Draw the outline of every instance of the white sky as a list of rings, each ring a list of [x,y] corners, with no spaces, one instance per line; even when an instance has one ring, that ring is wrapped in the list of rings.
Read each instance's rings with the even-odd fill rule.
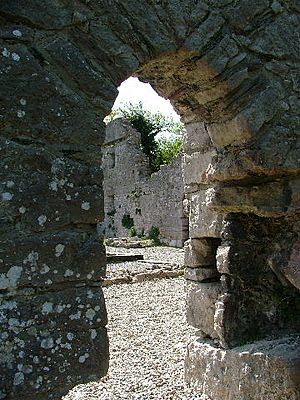
[[[175,121],[179,121],[180,119],[179,115],[175,111],[172,106],[169,100],[167,100],[158,95],[152,88],[150,84],[141,82],[137,78],[131,77],[118,86],[119,94],[114,104],[113,109],[120,107],[123,104],[130,102],[134,104],[140,101],[142,102],[145,109],[154,112],[160,112],[166,116],[171,116]]]

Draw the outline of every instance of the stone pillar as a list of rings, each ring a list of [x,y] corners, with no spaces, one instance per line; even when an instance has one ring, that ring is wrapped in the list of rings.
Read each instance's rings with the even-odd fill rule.
[[[0,254],[1,269],[0,288],[1,294],[0,311],[1,324],[0,367],[0,398],[36,398],[38,392],[41,397],[55,398],[78,382],[95,379],[107,372],[108,346],[105,326],[107,321],[100,277],[105,273],[105,251],[96,238],[95,219],[101,217],[102,195],[96,182],[99,178],[96,174],[86,181],[90,168],[83,163],[64,157],[59,148],[54,151],[42,149],[32,143],[23,145],[14,140],[1,139],[1,159],[3,163],[1,170],[2,191],[1,198],[2,222]],[[98,370],[95,375],[95,364]]]
[[[86,76],[86,84],[92,75],[80,54],[57,33],[56,38],[18,23],[8,22],[2,25],[0,47],[1,92],[0,183],[0,339],[0,399],[33,399],[58,398],[77,383],[97,379],[106,374],[108,367],[108,343],[106,329],[107,318],[100,278],[105,274],[105,250],[96,233],[96,224],[103,219],[103,204],[101,158],[101,148],[104,132],[101,112],[90,103],[87,96],[72,84],[72,79],[63,81],[60,75],[65,67],[71,75],[70,67],[75,68],[76,61],[81,62],[80,81]],[[54,70],[49,64],[55,65],[54,57],[62,65]],[[66,66],[68,56],[73,59],[73,63]]]

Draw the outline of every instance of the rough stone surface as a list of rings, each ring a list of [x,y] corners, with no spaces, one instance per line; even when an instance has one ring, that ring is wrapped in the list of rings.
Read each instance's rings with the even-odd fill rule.
[[[75,1],[1,0],[0,5],[0,78],[1,96],[0,115],[1,137],[0,199],[1,285],[1,335],[6,356],[0,358],[1,397],[11,399],[21,394],[24,399],[54,397],[76,382],[99,378],[106,373],[108,357],[104,310],[99,282],[104,271],[104,248],[97,245],[96,225],[103,220],[101,148],[104,138],[103,117],[109,113],[120,83],[133,73],[152,84],[158,92],[172,101],[186,125],[188,134],[185,143],[186,167],[191,171],[185,174],[186,188],[185,208],[189,209],[190,239],[221,238],[220,246],[229,248],[224,267],[219,262],[220,282],[198,283],[208,290],[204,301],[210,303],[207,334],[212,334],[220,346],[231,347],[265,336],[271,332],[279,336],[299,332],[299,238],[300,234],[299,203],[300,142],[299,95],[299,43],[300,9],[297,1],[237,0],[166,2],[132,1]],[[82,335],[77,348],[103,348],[102,356],[97,351],[81,354],[75,363],[75,352],[61,348],[53,353],[51,337],[41,345],[44,297],[55,305],[58,294],[70,290],[73,308],[77,307],[75,294],[90,290],[97,293],[98,305],[86,301],[81,305],[97,312],[92,320],[78,322]],[[53,322],[57,323],[56,332],[64,331],[63,318],[53,315],[45,321],[45,330],[49,332]],[[33,369],[29,350],[38,348],[39,355],[46,357],[47,367],[39,357]],[[221,285],[218,300],[209,302],[209,286]],[[71,367],[57,375],[58,359],[72,360]],[[33,305],[23,318],[12,302]],[[12,336],[7,337],[7,322],[25,350],[19,349]],[[194,308],[195,321],[200,321],[206,310]],[[273,398],[272,385],[268,385],[263,397]],[[248,387],[255,392],[257,380],[252,377]],[[97,337],[91,340],[89,329],[96,329]],[[265,374],[272,372],[272,365],[265,365]],[[290,382],[293,373],[285,373],[285,381]],[[207,380],[212,386],[215,378],[208,374]],[[215,330],[211,329],[213,313]],[[279,377],[282,371],[274,366]]]
[[[105,326],[107,322],[103,295],[100,288],[81,288],[63,288],[59,291],[45,293],[36,296],[33,289],[24,289],[17,298],[9,295],[3,298],[0,308],[1,316],[1,326],[3,330],[0,351],[2,367],[0,380],[1,394],[2,398],[28,398],[32,397],[42,399],[46,397],[57,398],[62,394],[61,388],[70,387],[81,381],[84,375],[86,381],[97,379],[97,371],[107,372],[108,345]]]
[[[273,270],[281,281],[285,286],[289,286],[291,284],[300,290],[300,274],[299,270],[300,266],[299,260],[300,254],[300,249],[299,247],[300,243],[298,237],[293,235],[295,237],[287,239],[285,243],[281,243],[281,246],[277,243],[276,249],[277,247],[278,252],[273,254],[268,261],[269,261],[269,265]],[[288,262],[284,262],[287,258]]]
[[[103,215],[103,196],[99,186],[102,176],[99,164],[90,165],[66,158],[59,146],[35,147],[24,142],[2,138],[0,148],[3,165],[0,174],[1,178],[0,279],[1,298],[0,303],[1,336],[0,349],[0,398],[58,398],[68,388],[80,381],[94,379],[108,370],[108,344],[106,332],[106,313],[100,281],[105,272],[105,261],[104,247],[100,244],[95,231],[95,220]],[[71,366],[76,369],[71,373]]]
[[[191,325],[199,329],[204,336],[205,337],[217,338],[217,334],[214,325],[214,319],[216,303],[221,292],[221,286],[220,282],[208,283],[203,283],[187,281],[187,307],[186,312],[187,322]]]
[[[203,395],[212,400],[224,399],[229,400],[259,400],[263,399],[274,400],[298,400],[300,395],[300,345],[299,336],[292,336],[279,339],[256,342],[230,350],[224,350],[216,347],[211,343],[202,341],[195,338],[188,346],[188,351],[185,363],[185,373],[187,381]]]
[[[219,276],[218,272],[214,266],[213,267],[199,268],[186,268],[184,273],[185,279],[200,282],[216,280],[220,277]]]
[[[206,204],[210,210],[224,213],[228,211],[233,212],[254,213],[261,216],[268,217],[278,217],[286,215],[294,215],[298,213],[300,208],[300,201],[298,193],[300,186],[299,179],[288,182],[284,180],[280,182],[264,183],[260,185],[248,187],[243,186],[227,187],[218,186],[209,189],[206,193]],[[287,205],[287,194],[288,192],[289,201]]]
[[[216,265],[216,253],[219,242],[219,239],[209,238],[202,238],[200,239],[190,239],[186,241],[184,246],[185,256],[184,262],[185,266],[192,267],[207,266]]]
[[[190,203],[189,226],[190,238],[202,238],[204,237],[219,238],[222,225],[223,215],[210,210],[207,206],[206,197],[206,192],[203,190],[199,191],[190,195]]]
[[[216,256],[217,262],[217,268],[221,275],[221,282],[223,290],[216,307],[215,322],[215,328],[218,332],[220,340],[223,346],[234,346],[272,333],[277,335],[285,332],[299,332],[300,327],[298,318],[300,307],[298,291],[287,281],[282,272],[282,267],[289,259],[293,246],[293,237],[297,236],[293,230],[294,223],[290,220],[263,218],[252,215],[245,219],[242,214],[229,214],[225,219],[221,235],[223,240],[222,246],[218,247]],[[291,237],[288,244],[287,236]]]
[[[131,219],[137,234],[147,235],[152,226],[158,227],[160,233],[159,239],[163,242],[172,246],[181,247],[188,236],[187,226],[188,222],[183,213],[183,199],[184,193],[182,175],[182,156],[178,155],[170,165],[161,167],[158,172],[150,174],[149,163],[148,159],[141,149],[141,134],[131,126],[130,122],[123,119],[115,119],[107,126],[105,144],[103,151],[103,159],[105,206],[105,218],[100,230],[108,237],[120,237],[129,235],[129,228],[123,221],[124,216]]]

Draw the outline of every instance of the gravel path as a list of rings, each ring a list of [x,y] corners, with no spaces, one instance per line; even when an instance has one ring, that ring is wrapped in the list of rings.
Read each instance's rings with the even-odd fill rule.
[[[184,253],[183,249],[171,247],[163,246],[140,248],[130,248],[114,247],[106,246],[107,253],[114,254],[144,254],[144,262],[135,261],[133,262],[129,262],[109,263],[107,266],[107,277],[120,276],[124,276],[144,272],[153,271],[159,269],[182,269],[184,261]],[[155,261],[162,261],[170,264],[164,266],[160,264],[156,264]],[[149,263],[145,262],[149,259]]]
[[[113,400],[117,399],[140,400],[152,399],[160,400],[200,400],[202,396],[194,394],[186,385],[183,379],[183,369],[186,343],[193,331],[186,324],[183,311],[185,295],[183,277],[174,279],[164,279],[132,284],[115,285],[104,289],[104,293],[109,315],[108,331],[110,339],[110,368],[108,376],[102,379],[102,381],[78,386],[66,395],[65,400]]]

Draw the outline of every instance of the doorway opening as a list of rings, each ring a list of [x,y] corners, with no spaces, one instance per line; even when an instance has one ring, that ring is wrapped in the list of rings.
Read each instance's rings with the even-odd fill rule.
[[[153,244],[164,243],[171,246],[182,247],[184,242],[188,237],[188,224],[183,205],[184,195],[184,186],[182,172],[182,164],[183,160],[182,147],[184,128],[179,116],[172,107],[170,101],[164,99],[155,92],[150,85],[142,82],[132,76],[119,86],[119,94],[112,109],[112,113],[105,120],[107,124],[105,141],[103,149],[104,194],[105,218],[100,229],[107,239],[118,238],[129,238],[136,243],[145,240],[152,240]],[[110,206],[114,198],[114,207]]]

